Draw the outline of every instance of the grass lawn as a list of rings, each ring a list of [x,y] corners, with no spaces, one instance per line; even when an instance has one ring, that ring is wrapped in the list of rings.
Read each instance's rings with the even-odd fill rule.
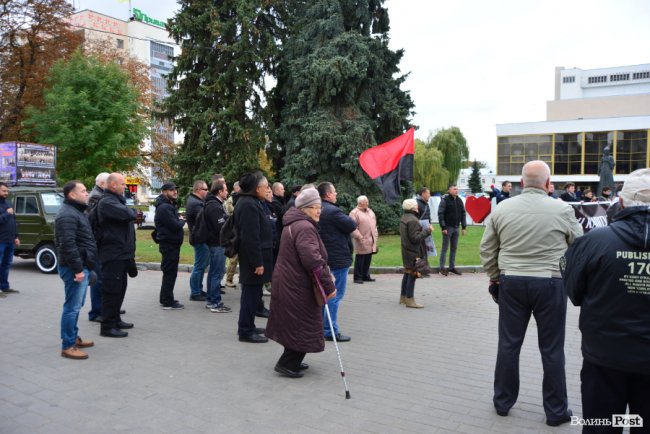
[[[484,230],[483,226],[468,226],[466,237],[460,236],[456,261],[457,265],[480,265],[479,246]],[[398,235],[381,235],[379,241],[379,253],[372,258],[372,266],[402,266],[400,243],[400,239]],[[160,262],[161,258],[157,246],[152,240],[150,234],[152,229],[136,230],[136,262]],[[188,236],[186,231],[185,241],[181,248],[180,264],[194,264],[193,249],[188,240]],[[437,251],[440,252],[442,245],[440,226],[435,225],[434,240]],[[438,266],[438,257],[429,260],[432,266]]]

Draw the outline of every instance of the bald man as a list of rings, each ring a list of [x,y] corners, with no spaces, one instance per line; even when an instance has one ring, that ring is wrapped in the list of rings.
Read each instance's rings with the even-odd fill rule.
[[[501,203],[492,213],[487,223],[480,247],[481,262],[490,279],[490,291],[499,306],[498,349],[495,373],[493,402],[498,415],[507,416],[510,409],[516,402],[519,390],[519,355],[531,314],[537,323],[539,348],[541,353],[544,373],[543,384],[543,402],[547,425],[554,426],[569,422],[572,412],[568,408],[565,373],[564,343],[567,302],[559,269],[559,262],[568,246],[584,232],[575,217],[571,206],[561,201],[554,200],[547,195],[550,184],[550,169],[546,163],[538,160],[525,163],[522,172],[522,194]]]
[[[122,321],[120,314],[120,308],[124,299],[127,286],[127,274],[135,254],[135,227],[136,211],[126,205],[124,194],[126,185],[124,177],[118,173],[113,173],[108,176],[104,193],[98,204],[98,223],[100,231],[97,241],[102,277],[102,321],[100,335],[106,337],[121,338],[129,335],[123,330],[132,328],[133,324]]]

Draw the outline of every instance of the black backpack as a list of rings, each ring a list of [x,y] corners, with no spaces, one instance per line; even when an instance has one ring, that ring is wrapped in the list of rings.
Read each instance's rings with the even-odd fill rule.
[[[194,246],[195,245],[202,244],[207,242],[210,236],[211,230],[209,221],[206,216],[206,211],[207,205],[200,210],[195,219],[192,230],[190,234],[190,244]]]
[[[238,253],[239,247],[239,243],[238,230],[237,226],[235,222],[234,213],[226,221],[221,229],[220,234],[220,246],[224,248],[224,252],[226,257],[231,258],[235,257]]]

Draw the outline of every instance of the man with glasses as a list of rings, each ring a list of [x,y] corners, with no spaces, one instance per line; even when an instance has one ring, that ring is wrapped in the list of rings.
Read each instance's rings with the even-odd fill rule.
[[[19,246],[20,242],[18,234],[18,228],[12,203],[8,200],[9,188],[6,183],[0,181],[0,297],[4,298],[9,293],[17,293],[20,291],[10,288],[8,280],[9,271],[11,267],[13,259],[15,246]]]
[[[206,182],[202,180],[198,180],[194,182],[192,192],[189,196],[186,203],[186,215],[189,232],[189,241],[194,250],[194,264],[190,279],[190,288],[191,292],[190,297],[190,301],[206,301],[207,294],[203,289],[203,277],[206,269],[210,261],[210,251],[207,243],[196,243],[193,238],[192,233],[197,215],[201,212],[205,204],[205,199],[208,193],[208,188]]]

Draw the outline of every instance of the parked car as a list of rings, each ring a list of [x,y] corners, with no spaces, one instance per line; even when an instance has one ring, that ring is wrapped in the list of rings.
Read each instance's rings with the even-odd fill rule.
[[[35,258],[38,269],[44,273],[55,273],[57,268],[57,258],[54,240],[54,223],[55,217],[64,200],[62,189],[51,187],[11,187],[10,199],[14,206],[15,213],[18,224],[20,245],[15,248],[14,254],[22,258]]]

